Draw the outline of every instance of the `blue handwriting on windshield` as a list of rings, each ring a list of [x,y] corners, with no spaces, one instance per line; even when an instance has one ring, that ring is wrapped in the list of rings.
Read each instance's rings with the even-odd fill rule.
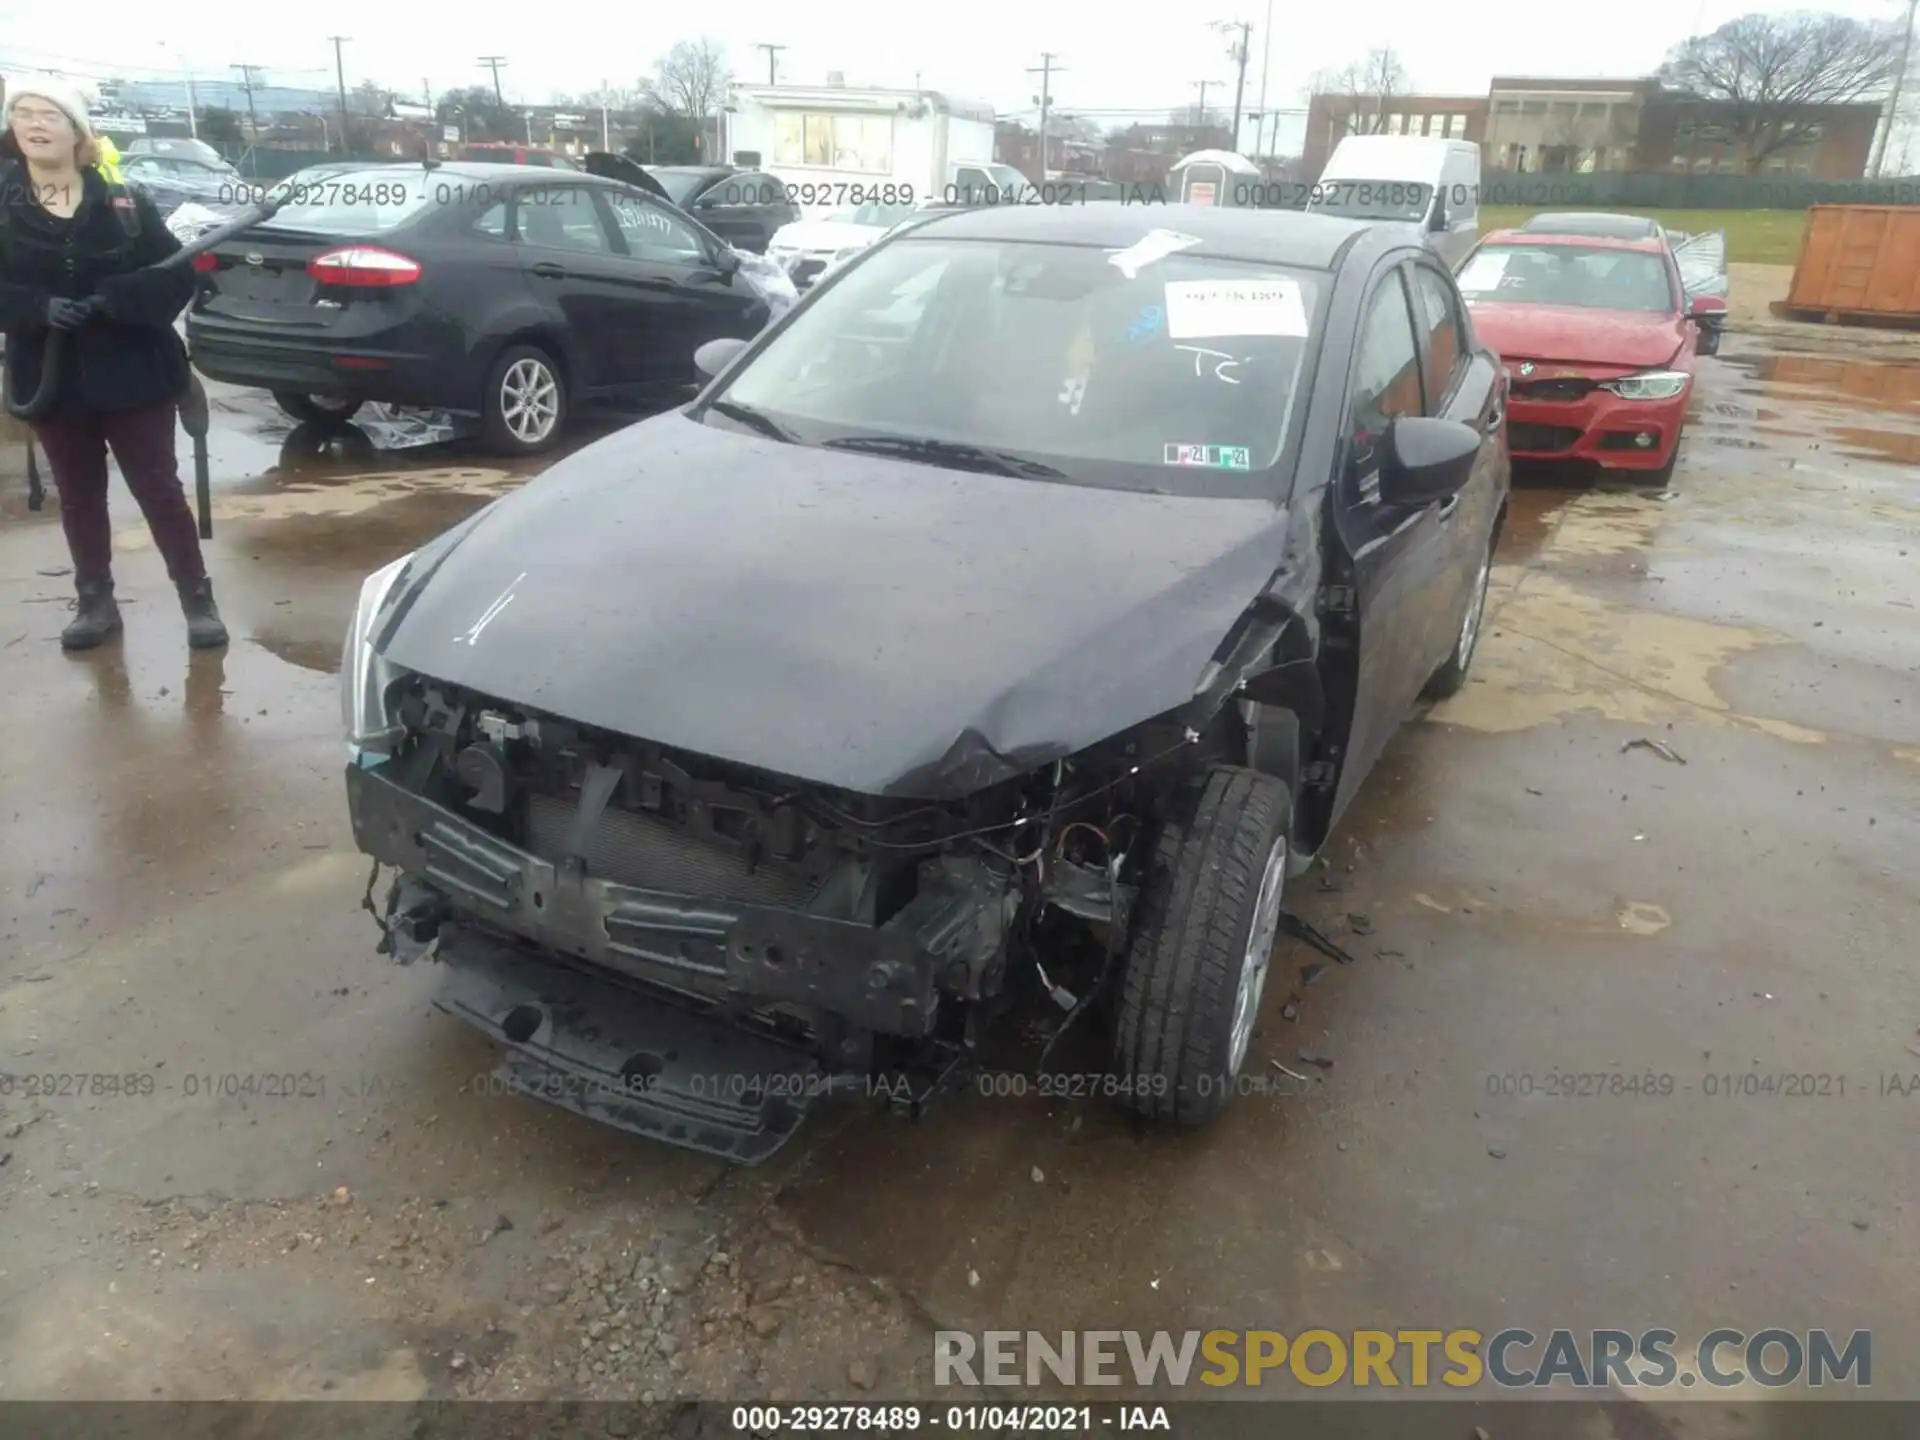
[[[1126,333],[1126,343],[1137,344],[1150,339],[1163,330],[1165,322],[1165,313],[1162,306],[1146,306],[1138,313]]]

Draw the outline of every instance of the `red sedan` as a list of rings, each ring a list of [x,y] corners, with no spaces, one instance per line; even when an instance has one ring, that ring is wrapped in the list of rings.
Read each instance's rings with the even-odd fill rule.
[[[1457,277],[1478,335],[1504,359],[1510,383],[1507,440],[1516,458],[1584,460],[1663,481],[1672,474],[1689,402],[1701,333],[1700,316],[1724,310],[1724,300],[1703,296],[1688,302],[1670,250],[1660,238],[1631,239],[1505,231],[1492,232],[1473,252]]]

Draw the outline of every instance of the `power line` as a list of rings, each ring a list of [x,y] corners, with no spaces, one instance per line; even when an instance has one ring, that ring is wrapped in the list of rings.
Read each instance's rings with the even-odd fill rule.
[[[497,103],[504,110],[505,104],[500,82],[499,67],[506,62],[506,57],[498,55],[479,56],[478,65],[490,69]]]
[[[760,43],[753,46],[767,53],[769,86],[777,83],[777,55],[788,47],[784,45]]]

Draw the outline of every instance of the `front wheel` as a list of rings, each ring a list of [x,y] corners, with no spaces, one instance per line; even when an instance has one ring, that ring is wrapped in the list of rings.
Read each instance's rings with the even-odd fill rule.
[[[567,414],[566,388],[557,364],[545,350],[533,345],[514,345],[505,350],[492,367],[482,401],[483,430],[488,447],[498,452],[520,455],[537,453],[550,447],[560,436]]]
[[[320,396],[290,391],[273,391],[273,398],[284,414],[297,421],[316,424],[343,423],[357,413],[363,404],[360,400]]]
[[[1424,694],[1426,699],[1436,701],[1452,697],[1464,687],[1483,621],[1492,563],[1492,542],[1480,564],[1455,646],[1447,659],[1428,681]]]
[[[1273,777],[1245,768],[1219,766],[1210,770],[1190,821],[1163,826],[1141,896],[1139,919],[1125,960],[1113,1047],[1113,1072],[1122,1079],[1126,1104],[1149,1118],[1195,1127],[1215,1117],[1235,1091],[1247,1057],[1276,938],[1288,861],[1292,806],[1289,788]]]

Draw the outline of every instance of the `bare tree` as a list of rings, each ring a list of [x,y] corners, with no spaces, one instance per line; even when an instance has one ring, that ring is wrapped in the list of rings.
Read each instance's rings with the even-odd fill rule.
[[[1726,23],[1707,35],[1692,37],[1676,47],[1658,73],[1662,83],[1713,104],[1718,114],[1695,131],[1735,146],[1748,173],[1757,172],[1771,155],[1812,142],[1823,117],[1809,108],[1881,99],[1890,88],[1901,61],[1898,37],[1888,25],[1831,14],[1798,13],[1783,15],[1750,14]]]
[[[710,116],[725,102],[729,78],[725,49],[719,42],[708,37],[677,42],[657,64],[654,76],[646,84],[647,96],[665,112],[700,119]]]
[[[1371,50],[1365,57],[1338,69],[1317,72],[1310,83],[1310,94],[1332,98],[1335,120],[1344,135],[1385,133],[1393,100],[1409,92],[1409,80],[1403,64],[1394,48],[1382,47]]]

